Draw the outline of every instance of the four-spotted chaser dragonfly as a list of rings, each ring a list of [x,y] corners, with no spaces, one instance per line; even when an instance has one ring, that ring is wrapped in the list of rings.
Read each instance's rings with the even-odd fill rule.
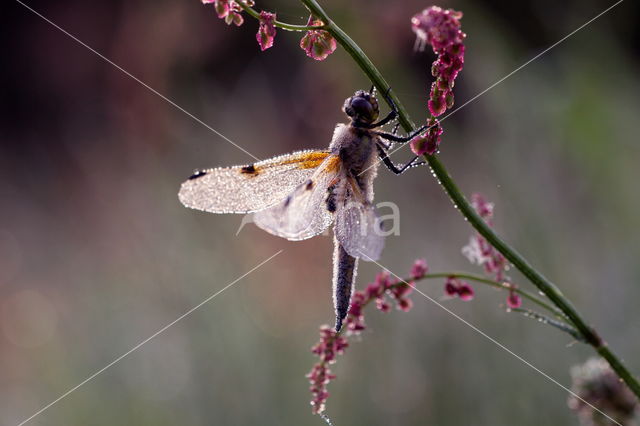
[[[405,142],[423,131],[424,127],[405,137],[374,130],[395,119],[397,114],[392,102],[392,111],[378,122],[379,108],[373,87],[369,92],[358,91],[344,102],[343,110],[350,119],[350,124],[337,124],[328,150],[299,151],[247,165],[209,169],[196,172],[181,185],[179,199],[187,207],[214,213],[252,213],[254,224],[270,233],[290,240],[304,240],[320,234],[334,222],[333,296],[336,319],[336,331],[340,329],[347,314],[356,274],[358,259],[377,260],[380,256],[384,242],[379,221],[373,207],[373,181],[377,174],[378,158],[394,173],[399,174],[408,168],[422,164],[415,157],[403,166],[393,164],[386,153],[394,142]]]

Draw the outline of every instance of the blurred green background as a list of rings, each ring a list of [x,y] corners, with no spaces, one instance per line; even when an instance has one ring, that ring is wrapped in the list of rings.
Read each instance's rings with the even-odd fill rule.
[[[42,20],[15,1],[3,4],[0,138],[0,424],[15,425],[280,249],[283,253],[31,421],[37,425],[321,425],[323,420],[310,414],[307,374],[315,360],[308,348],[317,340],[318,325],[333,322],[330,291],[332,239],[325,237],[295,243],[272,237],[251,225],[235,236],[241,216],[207,214],[184,209],[176,198],[179,185],[195,168],[250,163],[248,156]],[[625,2],[445,121],[441,157],[465,193],[480,191],[496,203],[496,225],[500,233],[567,294],[636,373],[640,374],[640,286],[640,215],[638,123],[640,111],[638,2]],[[341,48],[323,62],[311,61],[297,45],[302,34],[279,31],[273,48],[261,54],[255,40],[256,22],[249,18],[241,28],[228,27],[198,1],[33,2],[31,6],[259,158],[305,148],[326,148],[345,97],[371,84]],[[368,311],[368,329],[333,368],[339,377],[330,385],[328,412],[337,425],[577,425],[566,405],[567,393],[421,296],[414,295],[415,308],[409,313]],[[545,2],[453,1],[438,4],[464,11],[463,29],[468,35],[465,67],[455,87],[459,106],[612,4],[605,1]],[[400,236],[388,238],[381,264],[404,276],[415,258],[426,257],[433,271],[464,269],[479,272],[459,252],[472,232],[426,169],[414,169],[398,178],[381,169],[376,185],[376,200],[397,202],[401,213]],[[329,14],[366,50],[418,122],[425,119],[431,52],[414,53],[409,17],[431,3],[362,0],[323,2]],[[593,353],[560,332],[504,310],[504,294],[477,286],[474,302],[447,301],[445,305],[565,385],[570,385],[569,368]],[[276,11],[280,20],[304,24],[307,14],[297,2],[269,1],[256,7]],[[357,285],[362,288],[380,268],[362,262]],[[442,282],[422,282],[419,287],[436,299],[442,296]],[[398,162],[410,156],[406,147],[393,157]],[[514,271],[513,276],[525,289],[531,287]]]

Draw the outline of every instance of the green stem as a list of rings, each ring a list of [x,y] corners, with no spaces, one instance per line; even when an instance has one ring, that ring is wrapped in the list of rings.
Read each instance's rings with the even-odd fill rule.
[[[562,331],[567,333],[573,337],[579,342],[586,343],[583,336],[573,327],[565,322],[559,321],[553,318],[550,318],[544,315],[529,309],[523,308],[514,308],[509,311],[519,313],[527,317],[534,319],[539,322],[552,326]]]
[[[470,280],[504,290],[509,290],[513,291],[530,301],[545,309],[562,321],[566,322],[567,320],[563,313],[553,306],[545,302],[541,299],[526,291],[519,288],[511,288],[509,284],[501,283],[478,275],[461,272],[452,272],[450,273],[445,272],[441,273],[432,273],[426,274],[423,278],[425,279],[453,277],[463,279]]]
[[[569,318],[585,339],[602,357],[606,359],[612,368],[640,400],[640,384],[591,326],[587,324],[577,310],[555,285],[529,264],[527,260],[497,235],[494,230],[487,225],[468,202],[436,155],[425,155],[426,160],[447,194],[461,213],[477,231],[481,235],[506,258],[565,314]],[[388,93],[389,85],[371,61],[355,42],[340,28],[335,24],[321,7],[316,0],[301,0],[311,13],[325,23],[325,28],[350,55],[381,93]],[[399,117],[399,121],[408,133],[416,127],[403,105],[393,92],[389,92],[391,98],[395,104]]]
[[[282,29],[292,31],[305,31],[323,29],[323,26],[316,26],[298,25],[290,24],[275,20],[274,23],[275,26]],[[260,19],[260,14],[254,9],[242,1],[237,2],[244,11],[249,15],[258,20]]]

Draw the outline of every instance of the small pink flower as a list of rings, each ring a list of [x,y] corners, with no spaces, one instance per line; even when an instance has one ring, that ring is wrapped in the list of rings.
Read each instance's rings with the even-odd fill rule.
[[[376,307],[381,311],[385,313],[387,313],[391,311],[391,306],[386,300],[384,297],[380,297],[376,299]]]
[[[428,266],[425,259],[417,259],[414,263],[411,270],[410,275],[411,277],[415,279],[419,279],[423,278],[428,271]]]
[[[381,288],[379,284],[374,282],[375,283],[369,283],[366,288],[365,291],[366,298],[370,299],[378,297],[381,292]]]
[[[468,283],[464,282],[463,281],[458,291],[458,295],[461,300],[465,301],[469,301],[473,299],[475,294],[473,289]]]
[[[337,46],[336,40],[330,35],[330,33],[324,30],[309,30],[303,37],[300,43],[300,47],[306,52],[307,56],[320,61],[326,59],[330,54],[334,52]],[[310,26],[319,26],[323,25],[322,21],[313,18],[313,16],[310,16],[307,25]]]
[[[450,297],[456,297],[458,294],[458,287],[457,282],[455,282],[453,278],[448,278],[445,283],[445,285],[444,290],[446,295]]]
[[[428,101],[427,105],[430,113],[435,117],[439,116],[445,112],[447,108],[446,95],[441,92],[440,90],[436,89],[432,89],[433,94]]]
[[[256,37],[257,41],[260,46],[261,50],[263,51],[273,46],[274,40],[276,33],[275,22],[276,18],[276,14],[267,12],[261,10],[259,24],[259,28]]]
[[[235,24],[237,26],[241,26],[244,20],[241,14],[242,10],[240,6],[236,1],[230,0],[202,0],[202,4],[209,4],[213,3],[217,15],[220,19],[224,19],[227,25]]]
[[[522,300],[521,296],[512,289],[511,289],[507,297],[506,301],[507,305],[510,309],[514,309],[519,308],[522,304]]]
[[[445,282],[444,290],[446,295],[450,297],[458,297],[464,301],[469,301],[473,299],[475,294],[473,287],[466,282],[459,279],[455,277],[448,277]]]
[[[214,7],[217,14],[220,19],[225,19],[228,15],[231,9],[229,0],[215,0],[214,3]]]
[[[414,287],[415,287],[415,283],[411,282],[409,283],[403,284],[395,286],[390,290],[392,297],[399,299],[408,295],[412,292]]]
[[[337,354],[342,354],[344,350],[348,347],[348,343],[345,338],[338,336],[334,329],[324,325],[320,330],[321,339],[317,344],[312,347],[312,353],[318,355],[323,362],[332,362]]]
[[[408,312],[413,307],[413,303],[411,299],[403,298],[399,299],[397,299],[397,305],[398,309],[403,310],[401,311]]]
[[[493,217],[494,203],[488,202],[482,194],[478,193],[473,193],[471,197],[471,203],[474,208],[479,215],[486,221],[490,221]]]
[[[230,1],[230,7],[229,11],[227,15],[224,19],[226,24],[229,25],[233,24],[237,26],[241,26],[243,24],[244,20],[241,14],[242,8],[234,1]]]
[[[430,118],[427,122],[428,128],[424,133],[413,138],[410,142],[410,147],[414,154],[419,155],[427,154],[432,155],[436,153],[440,143],[443,130],[438,120],[434,118]]]
[[[366,328],[366,326],[362,309],[365,302],[376,296],[367,296],[361,291],[357,291],[353,294],[346,321],[347,331],[352,334],[358,334]]]

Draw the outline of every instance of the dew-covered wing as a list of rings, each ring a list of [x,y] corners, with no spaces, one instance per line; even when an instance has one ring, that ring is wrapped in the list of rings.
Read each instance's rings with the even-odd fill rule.
[[[270,233],[291,240],[303,240],[319,234],[326,230],[331,224],[333,220],[333,212],[328,209],[327,197],[329,196],[329,187],[339,179],[341,164],[340,157],[331,154],[308,180],[302,183],[282,201],[271,208],[254,213],[253,220],[257,226]]]
[[[278,203],[293,191],[303,182],[309,179],[317,169],[329,155],[328,151],[310,150],[295,152],[248,165],[211,169],[198,171],[182,184],[179,193],[179,199],[187,207],[214,213],[247,213],[266,209]]]
[[[381,223],[373,205],[365,200],[354,181],[348,177],[349,183],[345,189],[343,198],[337,206],[336,215],[336,222],[334,230],[337,239],[349,255],[369,261],[379,260],[384,244],[384,236],[382,232]]]

